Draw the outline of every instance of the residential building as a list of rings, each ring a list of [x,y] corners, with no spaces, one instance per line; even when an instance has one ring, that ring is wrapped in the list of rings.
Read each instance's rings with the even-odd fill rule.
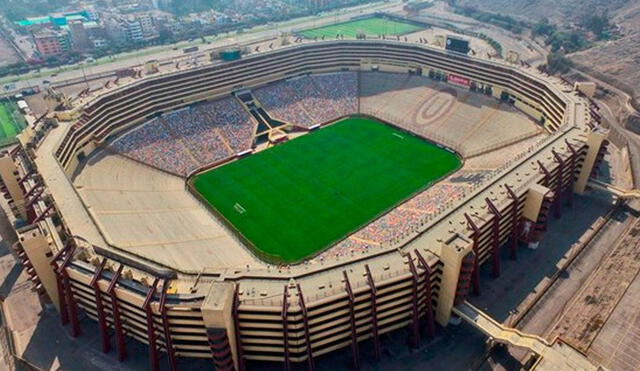
[[[69,28],[69,32],[73,49],[77,51],[85,51],[93,48],[93,44],[90,39],[87,31],[84,26],[82,21],[78,20],[74,20],[68,23]]]
[[[45,58],[47,57],[59,55],[68,52],[70,49],[70,40],[68,32],[61,31],[50,29],[42,29],[33,33],[32,36],[37,50],[41,57]]]
[[[114,18],[110,18],[105,20],[105,24],[106,36],[115,44],[123,44],[127,42],[126,29],[124,22],[118,19]]]
[[[135,19],[128,19],[123,21],[124,31],[127,41],[132,42],[139,42],[144,41],[142,26],[139,20]]]
[[[140,24],[143,40],[150,40],[155,38],[159,35],[157,29],[155,26],[154,18],[148,13],[136,15],[136,19]]]

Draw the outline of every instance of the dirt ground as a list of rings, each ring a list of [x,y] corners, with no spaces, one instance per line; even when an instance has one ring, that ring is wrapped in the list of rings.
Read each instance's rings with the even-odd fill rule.
[[[11,46],[8,41],[3,38],[5,37],[0,36],[0,67],[8,65],[19,62],[20,58],[13,48]]]

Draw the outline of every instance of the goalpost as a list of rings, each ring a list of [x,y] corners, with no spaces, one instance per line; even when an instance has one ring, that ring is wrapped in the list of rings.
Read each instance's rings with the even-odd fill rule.
[[[236,203],[234,204],[234,208],[239,214],[243,214],[246,213],[246,209],[239,204],[240,203]]]

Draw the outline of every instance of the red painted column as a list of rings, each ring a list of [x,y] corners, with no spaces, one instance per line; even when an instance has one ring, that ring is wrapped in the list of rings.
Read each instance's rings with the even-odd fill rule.
[[[567,202],[570,207],[573,206],[573,186],[575,181],[577,162],[576,164],[578,155],[573,146],[570,144],[568,140],[564,140],[567,146],[571,152],[570,165],[570,174],[568,188],[568,198]]]
[[[552,150],[552,155],[553,153],[555,159],[558,163],[558,178],[555,189],[556,195],[555,206],[554,211],[554,215],[557,219],[561,217],[561,201],[565,190],[563,186],[563,183],[565,163],[564,161],[555,150]]]
[[[40,191],[42,190],[41,185],[37,184],[36,184],[24,195],[24,199],[27,200],[29,200],[32,194],[33,195],[35,191]]]
[[[418,281],[419,277],[412,257],[408,254],[408,262],[411,274],[412,274],[412,318],[411,331],[412,329],[411,343],[413,348],[418,348],[420,340],[419,335],[419,330],[418,323],[419,319],[418,306]]]
[[[365,264],[365,268],[368,284],[370,288],[371,302],[372,326],[372,334],[374,346],[374,356],[376,360],[380,360],[380,346],[378,330],[377,302],[377,292],[373,278],[371,274],[369,266]]]
[[[10,150],[10,154],[15,161],[15,158],[19,153],[22,149],[23,148],[19,145]]]
[[[454,306],[460,305],[465,301],[468,294],[471,279],[471,275],[473,271],[473,267],[474,253],[470,252],[462,259],[458,281],[456,287],[455,293]]]
[[[551,176],[550,172],[549,172],[541,161],[537,161],[541,171],[545,176],[543,181],[543,185],[547,187],[551,187]],[[551,201],[551,208],[553,208],[557,209],[556,205],[557,201],[560,196],[560,195],[556,194],[557,190],[557,187],[552,190],[554,193],[553,198]],[[545,224],[545,232],[546,230],[546,222]]]
[[[235,369],[227,331],[224,329],[211,329],[207,329],[207,336],[214,362],[214,366],[217,371],[232,371]]]
[[[45,189],[44,187],[39,187],[33,196],[30,197],[27,201],[25,206],[26,208],[30,208],[36,201],[40,199],[40,196],[44,193]]]
[[[115,293],[115,288],[123,270],[124,266],[120,265],[118,269],[114,274],[108,286],[107,293],[111,299],[112,312],[115,332],[116,343],[116,347],[118,354],[118,360],[121,362],[126,359],[126,348],[124,335],[124,331],[120,314],[120,310],[116,292]]]
[[[68,242],[66,246],[57,253],[51,260],[50,264],[56,277],[56,283],[58,292],[59,308],[61,319],[62,326],[69,323],[69,316],[64,282],[62,274],[60,272],[58,262],[61,259],[68,253],[72,253],[74,248],[72,244]]]
[[[175,371],[177,368],[175,352],[173,345],[169,323],[167,313],[166,303],[167,297],[167,292],[169,281],[165,279],[160,296],[160,303],[159,301],[160,312],[162,320],[166,347],[169,365],[171,371]]]
[[[106,315],[104,309],[104,304],[102,298],[102,293],[99,286],[98,282],[102,277],[102,273],[104,269],[106,262],[106,258],[103,258],[100,264],[96,269],[91,281],[90,286],[94,289],[94,293],[96,302],[96,309],[98,321],[102,343],[102,348],[104,353],[108,353],[110,351],[111,345],[108,332],[108,327],[106,319]]]
[[[510,249],[510,256],[511,260],[517,260],[518,235],[519,231],[519,217],[518,213],[519,199],[515,193],[509,185],[504,184],[509,196],[513,200],[512,219]]]
[[[43,220],[45,218],[49,216],[51,211],[54,210],[53,205],[49,205],[41,214],[36,216],[36,217],[32,222],[32,224],[36,224]]]
[[[64,292],[66,297],[68,312],[69,310],[69,318],[71,322],[72,328],[71,334],[73,338],[78,337],[81,333],[78,315],[78,311],[77,304],[74,297],[69,277],[66,269],[71,260],[73,256],[74,247],[72,247],[65,257],[65,259],[59,269],[59,273],[62,277],[63,282],[64,286]]]
[[[284,362],[284,367],[285,371],[290,371],[289,343],[288,338],[288,311],[289,307],[288,298],[288,286],[285,284],[284,288],[282,309],[281,314],[283,325],[283,340]]]
[[[432,288],[431,281],[432,273],[431,268],[428,264],[426,260],[418,250],[414,250],[416,255],[425,272],[425,289],[426,306],[427,332],[430,337],[435,337],[435,321],[433,309],[432,296]]]
[[[31,170],[26,174],[25,174],[22,178],[18,180],[18,182],[20,185],[22,184],[28,179],[35,173],[35,170]],[[27,197],[28,196],[25,196],[25,200]]]
[[[299,284],[297,284],[297,288],[299,299],[299,304],[301,309],[303,320],[304,331],[306,344],[307,358],[309,369],[311,371],[315,371],[315,365],[313,357],[312,345],[311,344],[309,327],[308,322],[308,314],[303,295]]]
[[[545,187],[549,187],[551,179],[550,178],[550,174],[549,172],[541,161],[538,160],[537,163],[540,168],[541,174],[542,172],[545,176],[543,180],[543,184]]]
[[[147,327],[147,332],[149,351],[149,355],[150,369],[153,371],[159,370],[159,366],[155,322],[153,311],[151,306],[157,289],[158,281],[157,277],[149,288],[142,308],[145,310]]]
[[[355,370],[359,369],[359,347],[357,337],[357,331],[355,317],[355,297],[352,290],[348,276],[346,271],[343,271],[344,282],[349,301],[350,322],[351,338],[351,343],[353,360]]]
[[[480,231],[476,224],[466,212],[464,215],[467,222],[468,228],[472,230],[473,232],[472,238],[473,242],[473,246],[472,248],[475,255],[474,262],[474,269],[472,273],[472,279],[473,291],[474,295],[480,295],[479,274],[479,255],[478,246]]]
[[[51,263],[54,273],[56,277],[56,282],[58,294],[59,308],[60,315],[61,319],[61,323],[63,326],[69,323],[68,311],[67,307],[66,298],[65,287],[63,283],[63,279],[59,271],[59,267],[55,259],[51,261]]]
[[[500,259],[500,244],[499,227],[501,216],[501,214],[490,199],[486,197],[485,201],[487,204],[494,217],[492,228],[493,239],[492,254],[492,262],[493,260],[492,273],[493,277],[495,278],[499,277],[501,272]]]

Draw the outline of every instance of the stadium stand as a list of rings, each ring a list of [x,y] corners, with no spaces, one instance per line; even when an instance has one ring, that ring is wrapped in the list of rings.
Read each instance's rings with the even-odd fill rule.
[[[185,176],[203,166],[223,160],[235,154],[251,148],[255,126],[249,115],[234,98],[228,97],[178,110],[154,119],[140,127],[132,130],[115,140],[110,147],[116,152],[130,158],[176,175]]]
[[[110,148],[116,152],[132,159],[171,173],[184,176],[199,167],[199,163],[195,160],[184,143],[177,138],[171,135],[167,127],[159,117],[152,120],[120,137],[110,144]]]
[[[499,276],[501,250],[523,222],[534,223],[532,238],[520,242],[537,244],[552,210],[558,210],[572,190],[581,193],[605,152],[607,142],[601,132],[590,132],[599,122],[588,114],[588,102],[547,76],[500,62],[462,56],[421,45],[380,40],[342,41],[302,44],[247,56],[243,60],[225,63],[217,61],[192,69],[146,77],[101,94],[82,106],[80,119],[52,130],[35,153],[19,147],[5,159],[16,166],[1,178],[7,184],[24,178],[24,188],[11,195],[16,202],[45,185],[55,203],[33,202],[27,221],[35,227],[18,236],[28,239],[41,229],[42,250],[54,256],[51,262],[41,258],[31,262],[44,262],[53,287],[62,288],[65,295],[56,295],[60,306],[67,304],[74,337],[88,317],[103,325],[103,347],[119,339],[118,357],[134,351],[127,337],[148,345],[150,361],[162,356],[175,368],[176,358],[213,358],[217,368],[243,369],[244,362],[283,362],[286,368],[318,357],[365,340],[379,349],[379,336],[405,326],[417,331],[419,322],[448,324],[454,297],[465,297],[467,290],[458,291],[458,282],[469,282],[468,259],[473,248],[477,268],[487,262]],[[179,175],[198,165],[188,140],[174,140],[165,119],[144,123],[150,117],[182,107],[185,103],[271,82],[263,90],[280,89],[288,107],[301,107],[290,84],[276,82],[285,76],[343,70],[360,71],[359,112],[370,113],[412,131],[439,122],[433,119],[478,99],[489,115],[502,91],[546,126],[545,142],[511,145],[467,160],[462,170],[399,206],[400,213],[389,213],[363,234],[356,233],[303,264],[279,266],[260,260],[210,213],[200,213],[187,197],[173,195],[184,188],[184,180],[139,164],[140,160]],[[447,98],[459,88],[405,73],[389,77],[367,70],[399,71],[403,65],[408,70],[418,62],[427,72],[451,73],[492,88],[496,97],[473,96],[465,102]],[[520,138],[519,125],[526,131],[539,128],[524,115],[513,122],[505,121],[500,138]],[[442,142],[469,146],[475,135],[462,144],[453,124],[437,132],[425,130],[423,135],[442,136]],[[229,153],[246,146],[241,133],[236,143],[226,129],[238,134],[237,126],[217,127],[219,139],[229,141]],[[539,212],[529,221],[521,212],[534,190],[543,197]],[[112,135],[123,154],[138,161],[112,155],[101,159],[96,153]],[[155,185],[166,185],[167,192],[155,199],[155,187],[139,198],[140,188],[129,185],[148,180]],[[298,108],[288,113],[301,116],[290,122],[309,127],[317,118]],[[380,241],[400,239],[408,233],[417,243],[379,245]],[[477,116],[463,125],[485,129]],[[60,215],[61,229],[50,220],[48,211]],[[124,188],[128,194],[111,206],[111,199]],[[30,177],[33,168],[47,180],[46,185],[36,183],[40,177]],[[501,210],[500,215],[489,213],[488,199]],[[397,105],[405,108],[386,117],[384,113]],[[473,227],[488,238],[473,239]],[[122,135],[121,131],[139,123],[139,127]],[[489,233],[498,224],[504,234]],[[386,230],[397,227],[403,232],[395,234]],[[440,100],[425,102],[432,93]],[[72,190],[68,177],[77,176]],[[258,329],[257,321],[270,324]],[[411,122],[412,116],[428,120]],[[513,195],[503,190],[511,184]],[[327,116],[341,112],[334,107]],[[218,318],[232,319],[222,325]],[[360,360],[354,351],[354,366]],[[267,109],[268,98],[260,99]],[[107,244],[103,236],[114,237]]]
[[[179,258],[186,266],[197,263],[197,256],[206,250],[209,242],[215,241],[216,249],[212,256],[222,262],[230,259],[240,264],[248,258],[249,251],[238,251],[229,248],[235,242],[227,237],[226,231],[220,223],[211,218],[209,211],[195,198],[184,190],[184,178],[172,176],[118,155],[103,153],[97,155],[90,164],[90,171],[83,172],[73,181],[85,203],[91,206],[92,217],[106,227],[104,236],[111,243],[117,246],[127,246],[141,254],[153,251],[164,257],[163,263],[170,264],[176,261],[177,257],[172,251],[180,251]],[[209,226],[198,231],[192,230],[194,225],[206,225]]]
[[[362,113],[366,113],[375,116],[384,111],[384,107],[389,103],[390,99],[394,94],[407,81],[408,77],[406,74],[371,72],[365,72],[360,74],[360,109]]]
[[[255,90],[255,96],[273,117],[295,125],[301,127],[307,128],[317,124],[324,124],[335,120],[341,117],[358,112],[358,74],[353,72],[324,74],[305,76],[276,83]]]
[[[236,153],[241,152],[251,148],[255,126],[249,115],[238,101],[232,97],[228,97],[199,105],[196,107],[208,118],[208,122],[218,127],[231,148]]]
[[[358,111],[358,99],[362,112],[383,117],[407,130],[449,145],[465,153],[477,151],[491,152],[477,160],[471,158],[461,171],[472,172],[462,181],[455,182],[448,180],[434,185],[373,222],[320,256],[324,258],[344,256],[362,251],[362,243],[378,246],[392,243],[414,231],[453,202],[460,199],[471,186],[479,184],[485,176],[473,177],[478,171],[483,172],[503,166],[507,160],[516,157],[544,136],[537,127],[514,109],[490,97],[436,82],[421,76],[372,72],[358,74],[340,72],[299,77],[260,88],[254,92],[258,100],[275,116],[304,127],[331,121]],[[238,101],[230,96],[176,111],[145,125],[143,130],[134,130],[114,143],[118,152],[136,160],[179,175],[186,175],[200,166],[220,161],[250,147],[255,126]],[[496,144],[494,138],[506,138],[518,145],[504,145],[493,152],[490,146]],[[178,139],[171,149],[166,142],[172,138]],[[164,122],[170,135],[160,133]],[[352,239],[360,242],[353,244],[344,241]],[[420,113],[423,109],[431,110],[427,114]],[[185,143],[186,149],[182,148],[179,143]]]
[[[165,116],[164,118],[170,130],[175,133],[181,133],[181,137],[191,152],[200,164],[212,163],[230,156],[231,152],[225,144],[219,134],[217,128],[207,121],[207,117],[203,115],[196,109],[188,108]]]
[[[266,109],[270,111],[270,115],[275,118],[301,127],[309,127],[313,125],[313,121],[305,111],[300,106],[299,101],[294,97],[294,92],[289,82],[284,81],[259,88],[254,91],[255,96]]]
[[[384,73],[370,72],[360,74],[360,112],[384,119],[417,134],[446,145],[460,152],[464,157],[468,157],[514,143],[541,133],[542,129],[524,117],[514,108],[491,97],[447,84],[434,81],[426,77],[406,75],[402,77]]]

